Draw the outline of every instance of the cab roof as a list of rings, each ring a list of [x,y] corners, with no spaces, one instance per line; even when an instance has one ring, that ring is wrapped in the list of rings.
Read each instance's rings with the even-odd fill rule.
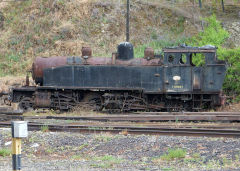
[[[163,49],[163,52],[172,53],[189,53],[187,52],[192,53],[213,53],[213,52],[215,53],[217,48],[216,47],[211,45],[207,45],[202,47],[195,47],[183,45],[175,47],[167,47]]]

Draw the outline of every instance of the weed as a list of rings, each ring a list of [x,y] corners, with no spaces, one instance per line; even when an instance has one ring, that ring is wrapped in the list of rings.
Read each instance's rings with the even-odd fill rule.
[[[184,30],[184,26],[185,18],[183,16],[179,16],[177,21],[175,25],[176,26],[171,27],[170,30],[176,34],[179,34],[183,32]]]
[[[198,153],[193,153],[192,157],[195,159],[198,159],[202,156]]]
[[[64,7],[65,3],[64,0],[59,0],[55,3],[57,3],[57,5],[62,6]]]
[[[220,162],[213,159],[207,162],[209,163],[206,164],[206,168],[209,169],[215,169],[220,168]]]
[[[185,158],[186,154],[186,150],[178,148],[174,149],[169,149],[167,154],[165,154],[162,156],[161,157],[162,160],[166,160],[169,161],[174,159],[178,159]]]
[[[112,135],[108,134],[98,134],[97,136],[96,134],[95,140],[99,142],[99,141],[102,142],[107,142],[111,140],[112,140]]]
[[[31,143],[35,143],[34,142],[38,141],[38,136],[34,135],[32,135],[27,139],[25,140],[29,142]]]
[[[142,161],[141,161],[135,160],[137,161],[133,161],[132,164],[137,165],[146,165],[146,162]]]
[[[61,146],[60,149],[61,151],[65,151],[63,150],[65,149],[64,146]]]
[[[88,144],[81,144],[83,145],[79,146],[78,151],[79,149],[79,151],[88,146]]]
[[[175,123],[179,123],[178,117],[176,117]]]
[[[49,130],[49,129],[48,125],[42,125],[44,126],[40,126],[42,127],[40,128],[42,132],[48,132]]]
[[[188,163],[199,162],[201,161],[201,158],[199,157],[192,157],[190,158],[186,158],[184,159],[184,163]]]
[[[19,62],[20,59],[20,55],[22,54],[10,54],[8,57],[8,61],[11,62]]]
[[[235,160],[238,161],[240,161],[240,156],[239,158],[240,154],[236,154],[235,156]]]
[[[161,168],[161,170],[166,171],[171,171],[175,169],[171,167],[167,168]]]
[[[93,163],[95,164],[91,164],[90,166],[98,168],[109,168],[113,166],[109,163]]]
[[[4,149],[0,149],[0,156],[6,157],[4,156],[10,156],[11,154],[11,150],[10,149],[2,148]]]
[[[101,168],[107,168],[112,167],[116,164],[118,164],[122,162],[123,160],[124,159],[117,158],[113,156],[109,155],[104,155],[106,156],[97,157],[93,158],[93,160],[101,162],[102,163],[96,163],[91,165],[91,166]]]
[[[151,34],[151,38],[154,40],[157,40],[158,36],[156,32],[157,31],[153,31]]]
[[[50,148],[46,150],[47,153],[52,154],[54,151],[54,149],[50,149]]]
[[[79,160],[83,158],[82,155],[73,155],[72,158],[74,160]]]
[[[164,39],[160,39],[162,40],[155,40],[150,42],[146,44],[140,45],[134,48],[134,56],[137,57],[143,57],[144,55],[144,51],[146,47],[150,47],[154,49],[156,51],[161,51],[162,49],[163,48],[171,46],[175,46],[181,44],[182,44],[187,40],[185,39],[178,39],[173,41]]]
[[[228,166],[232,164],[232,160],[228,159],[225,157],[222,159],[223,166]]]

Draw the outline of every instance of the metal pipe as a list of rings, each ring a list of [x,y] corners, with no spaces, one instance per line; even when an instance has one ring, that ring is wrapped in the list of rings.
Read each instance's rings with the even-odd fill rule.
[[[130,16],[129,18],[130,14],[130,2],[129,1],[131,0],[127,0],[127,10],[126,23],[126,42],[129,42],[130,37],[129,34],[129,20]]]
[[[202,7],[202,2],[203,1],[199,0],[199,4],[200,10]]]
[[[112,53],[112,64],[115,65],[116,63],[116,61],[117,53]]]
[[[224,6],[224,0],[222,0],[221,3],[222,4],[222,8],[223,12],[225,11]]]

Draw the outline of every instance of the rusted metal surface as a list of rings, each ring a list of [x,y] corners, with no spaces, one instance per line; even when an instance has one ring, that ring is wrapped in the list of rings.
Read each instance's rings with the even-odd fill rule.
[[[1,107],[0,109],[0,118],[2,115],[1,114],[12,115],[22,115],[23,113],[23,111],[19,110],[15,110],[11,108],[7,107]]]
[[[240,113],[238,112],[187,112],[183,113],[179,112],[175,112],[171,113],[167,112],[143,112],[139,114],[135,113],[136,114],[124,114],[120,113],[118,114],[104,115],[98,116],[100,115],[90,116],[65,116],[67,117],[59,116],[37,116],[39,117],[24,116],[25,121],[26,120],[33,119],[45,119],[66,120],[77,120],[96,121],[107,122],[111,121],[116,122],[124,122],[128,121],[135,122],[152,122],[173,121],[208,121],[213,122],[217,121],[226,122],[234,121],[239,122],[240,120]],[[10,111],[6,112],[2,112],[0,113],[5,113],[9,115],[10,118],[10,116],[21,115],[23,111]],[[153,123],[149,125],[154,125],[154,123]],[[192,125],[196,125],[195,123]],[[223,125],[222,123],[219,125]]]
[[[115,65],[116,63],[117,53],[112,53],[112,65]]]
[[[149,48],[145,48],[144,53],[144,58],[148,60],[155,58],[154,57],[154,50],[152,48],[148,47]]]
[[[83,61],[75,64],[82,65],[112,65],[114,62],[116,65],[133,66],[147,66],[158,65],[162,65],[161,60],[162,59],[154,59],[150,60],[142,58],[137,58],[130,60],[125,60],[127,61],[116,59],[115,61],[113,58],[105,57],[93,57],[85,59],[84,59],[80,57],[74,57],[75,59],[79,59],[79,61]],[[67,59],[71,57],[48,57],[50,58],[37,57],[34,62],[32,66],[32,76],[36,83],[42,83],[43,79],[43,70],[47,68],[53,68],[61,66],[67,65]],[[90,52],[86,52],[86,55],[90,55]]]
[[[103,121],[130,121],[137,122],[142,121],[146,122],[167,121],[177,121],[175,120],[182,121],[240,121],[240,115],[169,115],[165,114],[161,115],[122,115],[118,114],[120,115],[102,116],[91,116],[71,117],[62,117],[48,116],[47,119],[60,119],[79,120],[84,120]]]
[[[116,65],[134,66],[147,66],[158,65],[162,65],[161,61],[162,60],[158,58],[156,59],[149,60],[142,58],[134,58],[134,59],[123,61],[125,60],[121,60],[117,59],[116,61]],[[112,59],[110,58],[98,57],[95,57],[91,58],[87,60],[87,64],[92,65],[111,65],[112,63]]]
[[[22,114],[14,113],[10,113],[6,114],[0,114],[0,121],[5,121],[20,120],[24,120],[24,116],[20,115]]]
[[[29,75],[27,75],[26,78],[26,82],[25,86],[29,86],[30,82],[29,79]]]
[[[32,75],[33,81],[34,79],[36,83],[42,83],[43,79],[43,70],[47,68],[50,68],[55,67],[62,66],[66,65],[67,57],[53,57],[47,58],[41,57],[37,57],[34,61],[32,65]]]
[[[223,115],[230,116],[235,115],[239,115],[240,117],[240,112],[134,112],[134,114],[139,115],[137,114],[142,115],[217,115],[215,116]]]
[[[51,97],[50,99],[51,93],[49,92],[36,92],[35,95],[35,102],[34,106],[36,107],[45,108],[49,108],[47,107],[51,106]]]
[[[193,72],[193,89],[196,90],[200,90],[201,88],[201,75],[199,73],[199,69],[195,69]]]
[[[124,122],[128,121],[135,122],[140,123],[138,122],[148,123],[152,126],[158,123],[162,123],[162,121],[177,121],[175,120],[182,121],[211,121],[209,122],[221,121],[220,126],[225,124],[221,123],[224,122],[235,122],[233,121],[239,122],[240,120],[240,113],[238,112],[187,112],[183,113],[179,112],[175,112],[171,113],[167,112],[143,112],[139,113],[123,114],[122,113],[116,114],[106,115],[84,116],[39,116],[35,117],[29,116],[24,116],[23,118],[24,120],[45,119],[66,120],[76,120],[94,121],[107,122],[111,121],[116,122]],[[11,119],[11,116],[15,117],[15,115],[22,115],[22,111],[18,110],[19,111],[9,110],[5,110],[0,112],[1,113],[0,118],[6,115]],[[195,123],[191,125],[194,126],[199,125]],[[209,127],[213,125],[209,123]],[[154,121],[156,123],[149,123]],[[238,125],[233,125],[236,126],[240,126]],[[171,125],[175,125],[177,124],[173,124]],[[169,125],[171,124],[166,124]]]
[[[32,104],[37,107],[61,110],[69,110],[80,103],[87,91],[98,91],[100,96],[102,96],[104,109],[108,111],[111,107],[115,110],[120,110],[123,112],[133,110],[166,111],[198,111],[202,109],[207,109],[214,108],[220,105],[222,101],[220,94],[225,75],[226,69],[225,62],[217,59],[216,52],[216,48],[212,46],[196,47],[182,46],[164,49],[164,55],[154,55],[154,50],[150,48],[145,48],[144,58],[134,58],[133,45],[128,42],[124,42],[118,45],[118,53],[112,55],[112,58],[96,57],[92,57],[92,51],[90,47],[82,47],[82,56],[41,58],[38,57],[33,64],[32,72],[33,78],[37,84],[40,84],[34,92],[26,91],[17,91],[13,90],[13,101],[18,102],[26,98],[31,99],[38,104]],[[193,63],[192,59],[196,53],[200,53],[205,59],[205,66],[196,67]],[[51,94],[47,96],[51,101],[45,101],[46,97],[42,99],[36,96],[41,89]],[[103,95],[110,90],[115,90],[109,97]],[[24,104],[27,104],[27,99]]]
[[[55,131],[76,132],[86,132],[88,133],[93,132],[91,133],[101,132],[120,133],[124,131],[128,134],[148,134],[161,135],[190,136],[200,136],[221,137],[240,137],[240,130],[224,129],[204,129],[182,128],[172,128],[150,127],[120,126],[113,126],[103,125],[105,126],[100,125],[96,126],[88,125],[56,125],[41,123],[29,123],[28,126],[29,130],[40,130],[43,125],[47,125],[50,132],[51,131]],[[1,127],[10,127],[12,123],[2,122],[0,124]]]
[[[33,109],[33,107],[34,103],[32,98],[30,97],[22,97],[19,104],[19,108],[24,111],[28,111],[29,109]]]
[[[85,56],[90,58],[91,56],[92,58],[92,51],[91,47],[82,47],[82,57],[86,57]]]
[[[216,52],[216,49],[163,49],[164,52],[173,53],[180,53],[178,52],[187,53],[211,53]]]

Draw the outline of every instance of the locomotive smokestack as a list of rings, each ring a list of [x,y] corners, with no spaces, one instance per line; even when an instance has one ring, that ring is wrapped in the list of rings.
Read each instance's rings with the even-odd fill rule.
[[[129,1],[131,0],[127,0],[127,10],[126,23],[126,42],[129,42],[130,37],[129,36],[129,25],[130,11],[130,2]]]

